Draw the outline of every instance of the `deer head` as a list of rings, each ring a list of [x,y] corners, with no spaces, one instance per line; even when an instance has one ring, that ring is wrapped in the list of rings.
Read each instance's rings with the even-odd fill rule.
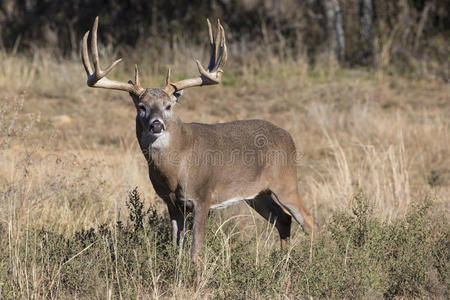
[[[209,64],[206,70],[197,59],[196,62],[200,76],[183,80],[176,82],[171,82],[171,69],[168,70],[166,78],[166,85],[161,88],[145,88],[141,87],[138,68],[135,64],[135,75],[134,82],[128,80],[128,83],[111,80],[106,77],[112,70],[122,59],[118,59],[111,64],[104,70],[101,70],[97,45],[98,16],[96,18],[92,27],[91,44],[91,55],[94,68],[93,70],[89,59],[87,42],[90,31],[86,32],[83,38],[82,60],[87,76],[87,85],[96,88],[113,89],[129,92],[137,111],[137,117],[143,128],[147,130],[154,138],[161,136],[170,124],[172,117],[172,110],[185,88],[208,85],[215,85],[220,83],[223,71],[222,69],[226,62],[227,58],[227,51],[224,30],[218,19],[217,26],[217,33],[215,37],[213,35],[211,24],[207,18],[207,22],[209,31],[210,51],[210,59]]]

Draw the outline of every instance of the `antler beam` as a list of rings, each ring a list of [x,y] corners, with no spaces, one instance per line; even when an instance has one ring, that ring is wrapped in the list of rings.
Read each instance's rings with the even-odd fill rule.
[[[219,84],[223,73],[222,69],[226,62],[227,58],[227,50],[224,30],[218,19],[217,24],[217,28],[216,37],[214,38],[210,21],[207,19],[210,43],[210,62],[206,71],[198,59],[196,62],[200,75],[199,77],[182,80],[174,83],[170,81],[170,68],[166,78],[166,85],[163,90],[169,95],[187,88],[198,86]]]
[[[92,27],[91,44],[91,54],[94,67],[93,71],[89,59],[87,42],[90,31],[86,32],[83,38],[82,60],[87,76],[87,85],[91,87],[98,88],[112,89],[126,91],[140,97],[146,90],[140,86],[139,75],[137,65],[135,65],[135,81],[134,85],[131,81],[127,83],[108,79],[106,76],[122,59],[118,59],[115,61],[103,71],[100,66],[97,42],[98,16],[97,16]]]

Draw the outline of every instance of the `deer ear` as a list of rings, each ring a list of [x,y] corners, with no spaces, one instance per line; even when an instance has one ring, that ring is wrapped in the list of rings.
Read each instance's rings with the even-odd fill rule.
[[[179,91],[174,92],[171,96],[171,100],[175,102],[176,103],[178,102],[179,96],[180,98],[183,93],[183,90],[181,90]]]
[[[131,97],[133,101],[136,108],[138,108],[138,105],[140,101],[140,97],[135,94],[131,92],[129,92],[129,94]],[[133,84],[133,83],[130,79],[128,82],[129,84]]]
[[[131,97],[136,108],[138,108],[138,105],[140,101],[140,98],[136,95],[130,92],[129,94]]]

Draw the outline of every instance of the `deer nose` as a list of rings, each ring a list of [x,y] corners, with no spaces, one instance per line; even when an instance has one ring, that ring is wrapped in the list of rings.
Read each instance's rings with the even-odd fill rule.
[[[152,122],[150,126],[150,131],[153,133],[157,133],[155,134],[161,133],[164,129],[164,125],[160,120],[156,120]]]

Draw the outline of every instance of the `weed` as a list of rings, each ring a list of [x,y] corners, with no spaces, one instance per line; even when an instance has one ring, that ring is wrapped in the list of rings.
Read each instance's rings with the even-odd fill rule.
[[[203,258],[204,269],[201,274],[203,281],[202,293],[212,295],[216,299],[273,298],[283,295],[294,298],[305,298],[311,296],[321,298],[408,297],[447,296],[450,257],[448,224],[445,218],[430,216],[432,204],[429,200],[411,209],[405,217],[391,222],[381,221],[372,215],[372,209],[363,193],[359,193],[353,199],[352,214],[336,213],[313,245],[310,253],[307,237],[300,236],[293,238],[294,247],[286,251],[271,251],[258,254],[254,239],[246,240],[234,233],[232,225],[219,224],[210,218]],[[127,204],[130,213],[127,223],[118,222],[114,225],[102,225],[95,229],[80,230],[72,235],[57,234],[44,229],[29,231],[27,248],[19,247],[13,256],[3,247],[0,253],[1,263],[0,281],[5,283],[2,287],[2,294],[5,298],[26,296],[25,285],[39,298],[59,297],[73,295],[91,298],[98,294],[111,293],[117,297],[132,298],[147,295],[176,297],[180,288],[193,294],[195,271],[190,261],[188,248],[180,252],[172,246],[168,220],[158,215],[153,207],[146,210],[140,194],[136,188],[129,193]],[[27,272],[31,273],[39,269],[42,278],[36,282],[30,276],[25,283],[18,277]],[[228,250],[222,236],[217,232],[222,232],[228,241]],[[8,271],[8,262],[12,262],[12,272]],[[29,249],[33,249],[31,258]]]

